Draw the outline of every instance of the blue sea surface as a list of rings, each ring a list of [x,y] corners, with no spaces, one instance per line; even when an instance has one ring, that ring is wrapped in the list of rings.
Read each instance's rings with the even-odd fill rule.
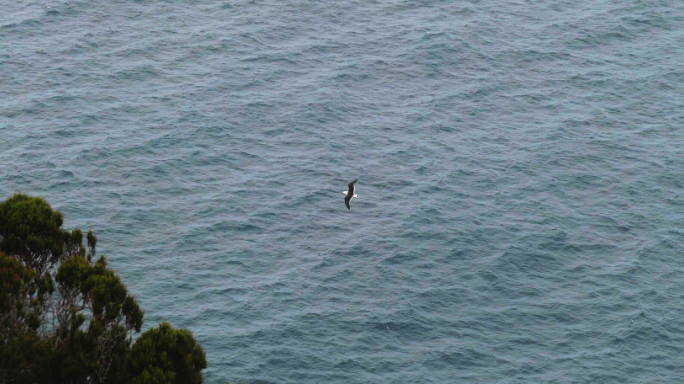
[[[551,0],[177,1],[0,1],[0,201],[18,192],[40,196],[65,214],[65,227],[96,231],[99,249],[146,311],[144,330],[163,321],[190,329],[207,352],[206,382],[293,383],[678,383],[684,378],[684,2],[664,0]],[[341,192],[356,178],[358,198],[347,211]]]

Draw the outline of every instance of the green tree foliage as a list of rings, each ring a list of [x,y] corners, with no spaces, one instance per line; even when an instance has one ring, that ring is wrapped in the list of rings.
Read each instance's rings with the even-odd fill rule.
[[[83,245],[83,233],[79,230],[67,231],[62,229],[62,214],[54,210],[42,199],[18,194],[0,204],[0,309],[0,383],[103,383],[114,384],[131,382],[142,383],[202,383],[201,370],[207,366],[204,352],[187,330],[176,330],[166,323],[146,332],[132,345],[131,332],[140,332],[144,313],[116,274],[108,267],[103,255],[93,262],[97,240],[92,231],[87,234],[88,251]]]
[[[17,382],[37,382],[36,368],[43,364],[50,348],[45,341],[39,337],[36,331],[41,325],[41,320],[46,309],[46,303],[52,291],[51,279],[47,276],[41,276],[29,268],[24,267],[19,261],[0,252],[0,382],[6,383]]]
[[[19,261],[0,252],[0,280],[2,287],[0,294],[0,329],[6,331],[26,332],[30,330],[36,330],[41,324],[41,319],[46,308],[46,304],[53,291],[52,281],[49,274],[41,276],[30,268],[26,268]]]
[[[172,328],[168,323],[162,322],[157,329],[151,329],[143,333],[132,347],[129,360],[130,370],[135,376],[130,384],[148,384],[157,383],[180,384],[198,384],[202,382],[200,371],[207,366],[205,354],[201,346],[196,343],[190,331],[183,329],[179,330]]]
[[[63,218],[61,212],[52,210],[49,204],[43,199],[16,193],[13,197],[0,204],[0,251],[19,258],[24,264],[42,275],[46,271],[54,266],[65,254],[65,246],[69,256],[79,250],[76,242],[80,243],[78,237],[82,235],[79,229],[71,233],[62,229]]]

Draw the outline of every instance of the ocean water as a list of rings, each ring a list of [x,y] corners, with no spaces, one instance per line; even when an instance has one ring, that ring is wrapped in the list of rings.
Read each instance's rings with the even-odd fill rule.
[[[684,4],[678,0],[294,1],[7,1],[0,1],[0,200],[19,192],[41,196],[65,214],[65,227],[96,231],[99,249],[145,309],[145,330],[163,320],[190,329],[206,350],[209,366],[205,371],[206,383],[672,383],[684,381]],[[341,193],[356,178],[359,197],[347,211]]]

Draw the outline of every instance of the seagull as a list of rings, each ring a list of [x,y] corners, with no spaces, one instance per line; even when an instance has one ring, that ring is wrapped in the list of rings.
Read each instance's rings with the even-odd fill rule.
[[[359,195],[354,194],[355,188],[354,184],[359,180],[357,179],[348,184],[348,191],[343,191],[342,194],[346,195],[345,199],[345,203],[346,207],[350,210],[350,203],[353,197],[354,198],[359,198]]]

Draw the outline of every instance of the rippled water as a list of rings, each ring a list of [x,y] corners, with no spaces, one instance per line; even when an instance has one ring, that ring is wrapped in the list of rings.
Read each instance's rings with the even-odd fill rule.
[[[95,230],[100,248],[146,310],[146,328],[162,320],[191,329],[208,353],[207,383],[575,383],[678,382],[684,379],[684,209],[682,192],[684,171],[684,5],[676,1],[260,1],[80,1],[0,2],[0,200],[20,191],[41,196],[66,215],[65,226]],[[358,198],[347,212],[340,192],[356,177]]]

